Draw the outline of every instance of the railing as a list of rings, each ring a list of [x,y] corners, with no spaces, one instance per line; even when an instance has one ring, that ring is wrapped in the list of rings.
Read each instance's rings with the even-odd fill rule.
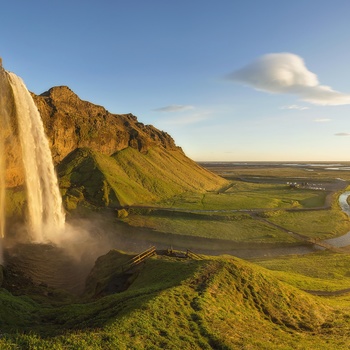
[[[157,254],[155,246],[153,246],[141,253],[133,257],[129,260],[128,261],[121,265],[121,271],[124,272],[135,266],[136,266],[152,256]],[[179,257],[188,258],[196,260],[203,260],[202,256],[191,251],[191,250],[187,249],[186,253],[187,254],[183,253],[181,255],[174,252],[174,256]],[[168,253],[169,255],[169,250]]]
[[[156,249],[154,246],[135,256],[128,261],[124,263],[121,267],[121,268],[123,272],[139,264],[148,258],[154,255],[156,255]]]
[[[203,258],[199,255],[195,253],[188,249],[187,248],[187,252],[186,254],[189,258],[197,260],[202,260]]]

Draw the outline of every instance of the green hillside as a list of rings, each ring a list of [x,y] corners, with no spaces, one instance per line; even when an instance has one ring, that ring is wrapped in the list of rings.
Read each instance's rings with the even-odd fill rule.
[[[203,260],[178,259],[165,256],[157,256],[148,260],[134,274],[133,280],[128,290],[96,299],[86,300],[81,304],[73,303],[54,307],[43,297],[40,303],[32,301],[29,297],[15,297],[5,290],[0,291],[2,337],[0,339],[0,348],[7,349],[202,349],[349,349],[350,341],[347,337],[350,327],[348,318],[340,308],[331,307],[321,298],[312,296],[276,279],[272,272],[236,258],[207,258]],[[105,263],[109,265],[114,261],[115,267],[124,259],[121,253],[105,255]],[[101,257],[99,263],[99,271],[106,271]],[[102,273],[101,279],[105,280],[106,274]]]
[[[63,191],[65,204],[68,209],[74,209],[80,203],[86,202],[96,206],[116,207],[137,204],[150,204],[184,192],[202,192],[218,190],[228,182],[202,168],[183,154],[180,150],[168,150],[162,147],[154,147],[144,153],[129,147],[110,156],[104,155],[89,149],[77,149],[65,158],[58,167],[58,173],[60,180],[60,186]]]

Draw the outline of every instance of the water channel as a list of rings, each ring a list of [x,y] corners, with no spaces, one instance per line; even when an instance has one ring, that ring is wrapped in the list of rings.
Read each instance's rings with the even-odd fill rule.
[[[324,241],[327,243],[339,248],[344,247],[350,245],[350,230],[349,232],[339,237],[326,240]],[[340,195],[339,198],[339,204],[343,212],[345,212],[349,217],[350,215],[350,206],[347,200],[350,195],[350,191],[346,191]]]

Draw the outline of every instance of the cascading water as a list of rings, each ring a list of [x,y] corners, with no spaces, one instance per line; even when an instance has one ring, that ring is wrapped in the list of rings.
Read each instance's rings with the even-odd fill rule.
[[[65,223],[65,215],[48,141],[40,114],[30,94],[21,79],[14,74],[6,71],[2,67],[0,57],[0,235],[4,236],[6,265],[21,271],[35,283],[39,284],[44,283],[54,287],[79,293],[83,290],[86,277],[97,257],[106,251],[106,241],[100,239],[96,241],[90,234],[88,229],[83,227],[81,222],[75,226]],[[21,215],[21,210],[26,209],[25,226],[23,230],[21,225],[5,225],[5,196],[17,194],[21,195],[16,203],[16,198],[7,198],[12,206],[7,210],[13,214],[13,206],[17,205],[15,213],[10,222],[14,222],[16,215]],[[26,195],[25,208],[22,208],[23,199],[22,184],[26,186]],[[2,261],[2,241],[0,237],[0,265]],[[18,281],[20,287],[22,281],[20,277]],[[89,222],[85,227],[91,227]],[[42,245],[32,243],[47,243]]]
[[[4,238],[5,234],[5,196],[6,192],[5,171],[6,162],[5,153],[5,141],[8,137],[9,125],[9,118],[8,111],[6,107],[7,98],[9,90],[9,87],[7,83],[7,76],[6,71],[2,69],[1,64],[1,58],[0,61],[0,115],[1,119],[0,138],[0,239]]]
[[[27,230],[31,241],[38,242],[57,241],[57,236],[64,230],[65,224],[65,216],[62,204],[62,201],[55,172],[48,140],[46,136],[40,114],[31,96],[21,78],[12,73],[5,71],[8,82],[12,90],[17,121],[19,138],[22,151],[22,156],[25,174],[25,179],[27,195]],[[1,229],[0,233],[4,234],[4,194],[5,188],[4,177],[0,175],[0,211]],[[4,167],[5,161],[2,155],[0,159],[0,167],[1,174],[4,174]],[[0,153],[5,154],[1,150],[2,145],[0,142]]]

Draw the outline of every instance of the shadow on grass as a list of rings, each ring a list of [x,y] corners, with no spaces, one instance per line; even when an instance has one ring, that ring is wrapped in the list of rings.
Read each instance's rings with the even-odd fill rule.
[[[14,324],[10,329],[3,328],[3,331],[11,333],[23,333],[36,334],[43,338],[47,338],[66,334],[78,331],[92,331],[112,324],[117,320],[123,317],[127,317],[131,313],[136,310],[141,309],[159,295],[162,291],[180,284],[191,276],[202,262],[186,260],[181,261],[176,259],[166,258],[155,258],[145,262],[129,289],[123,292],[109,295],[97,300],[86,300],[80,303],[75,303],[54,307],[43,306],[30,304],[31,306],[30,312],[35,315],[35,321],[31,325],[28,316],[24,325],[21,321],[21,314],[17,314],[18,320],[18,328]],[[13,300],[21,298],[12,296]]]

